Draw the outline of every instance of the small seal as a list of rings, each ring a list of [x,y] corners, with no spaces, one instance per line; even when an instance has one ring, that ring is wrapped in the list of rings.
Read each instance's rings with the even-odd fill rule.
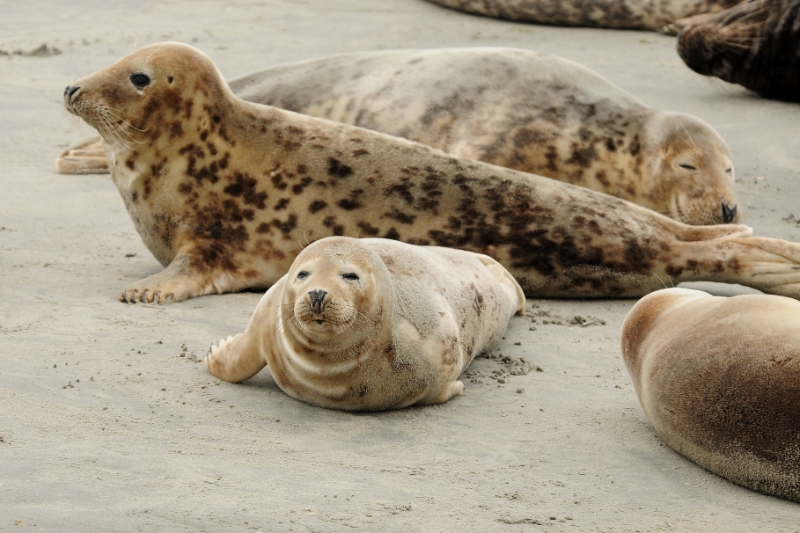
[[[622,198],[691,225],[739,222],[740,216],[734,188],[734,169],[727,145],[709,124],[689,115],[653,109],[586,67],[556,56],[511,48],[466,48],[437,50],[368,52],[345,54],[264,69],[229,82],[237,98],[354,125],[427,144],[453,155],[556,179]],[[76,152],[88,153],[83,145],[64,151],[57,161],[58,170],[75,168]],[[96,159],[87,158],[87,172],[94,172]]]
[[[577,26],[621,29],[660,30],[664,28],[668,33],[670,24],[679,19],[707,13],[718,12],[735,5],[742,0],[594,0],[590,1],[580,0],[429,0],[435,3],[461,11],[491,17],[515,21],[562,26]]]
[[[704,292],[686,289],[665,289],[647,296],[635,305],[624,322],[621,335],[622,354],[645,413],[661,437],[673,448],[701,466],[733,482],[763,493],[800,502],[800,347],[800,303],[787,298],[763,295],[742,295],[729,298],[713,297]]]
[[[460,248],[488,255],[507,267],[528,295],[548,297],[637,296],[661,287],[664,279],[734,282],[794,297],[800,296],[800,246],[785,241],[749,237],[751,229],[741,225],[689,226],[620,199],[542,177],[450,156],[428,146],[380,133],[236,99],[211,60],[193,47],[174,42],[147,46],[107,68],[79,80],[64,90],[65,107],[100,131],[114,182],[144,243],[167,269],[123,289],[121,301],[178,301],[200,295],[270,287],[290,268],[300,242],[330,236],[384,237],[414,244]]]
[[[525,298],[521,289],[505,268],[485,255],[443,248],[414,246],[386,239],[359,239],[332,236],[312,243],[298,255],[287,274],[268,290],[259,303],[246,331],[214,345],[205,361],[210,372],[225,381],[238,382],[250,378],[267,365],[279,387],[293,398],[318,406],[353,411],[377,411],[444,402],[461,392],[464,386],[457,378],[476,356],[490,348],[505,331],[512,315],[525,312]]]
[[[679,34],[677,50],[684,63],[692,70],[703,75],[716,77],[728,82],[738,84],[768,98],[800,103],[800,28],[795,22],[800,16],[800,0],[773,1],[769,0],[756,0],[742,3],[724,12],[697,20],[686,25]]]

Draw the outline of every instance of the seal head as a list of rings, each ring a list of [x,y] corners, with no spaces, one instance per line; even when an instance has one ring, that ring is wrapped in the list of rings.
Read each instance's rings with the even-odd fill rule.
[[[653,116],[645,125],[647,145],[650,152],[647,159],[651,164],[650,174],[652,178],[643,182],[642,196],[647,199],[642,204],[680,221],[697,225],[707,225],[740,222],[741,216],[734,190],[734,169],[726,143],[713,128],[698,118],[680,113],[662,112]],[[662,211],[667,205],[667,212]]]
[[[368,350],[369,343],[381,337],[386,322],[385,317],[391,317],[394,292],[389,273],[379,256],[353,239],[334,239],[336,246],[331,243],[320,252],[319,245],[310,249],[304,249],[298,256],[287,275],[280,309],[286,310],[281,319],[282,329],[307,349],[317,349],[324,345],[328,359],[333,360],[357,359],[361,351]]]
[[[800,98],[800,29],[796,22],[800,13],[800,0],[753,0],[744,2],[723,12],[687,25],[678,35],[677,52],[689,68],[702,75],[717,77],[728,82],[738,84],[768,98],[798,102]]]

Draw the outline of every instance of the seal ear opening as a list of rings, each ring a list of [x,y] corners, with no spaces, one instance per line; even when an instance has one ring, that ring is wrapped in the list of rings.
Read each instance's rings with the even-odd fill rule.
[[[515,310],[515,315],[523,315],[525,310],[526,302],[526,297],[520,285],[505,267],[492,258],[486,255],[473,252],[473,255],[481,261],[499,282],[508,295],[512,305]]]

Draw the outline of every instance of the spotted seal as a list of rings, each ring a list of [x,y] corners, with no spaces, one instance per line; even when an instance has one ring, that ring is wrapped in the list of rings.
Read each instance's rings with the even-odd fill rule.
[[[635,305],[624,322],[621,335],[622,353],[644,411],[658,433],[669,445],[701,466],[734,482],[757,491],[800,502],[800,418],[797,411],[800,400],[800,303],[787,298],[763,295],[742,295],[729,298],[713,297],[704,292],[680,288],[661,290],[647,296]]]
[[[350,124],[421,142],[456,156],[478,160],[564,181],[632,201],[686,223],[697,225],[738,222],[740,215],[734,189],[734,170],[726,143],[710,125],[689,115],[652,109],[614,84],[585,67],[557,56],[508,48],[469,48],[419,51],[387,51],[345,54],[264,69],[231,81],[229,85],[238,98]],[[97,157],[103,157],[100,143],[91,151],[83,144],[61,154],[57,167],[73,173],[82,156],[88,162],[81,172],[96,172]]]
[[[562,26],[578,26],[623,29],[658,30],[664,28],[669,33],[669,25],[677,20],[700,14],[718,12],[737,4],[740,0],[564,0],[429,0],[435,3],[457,10],[475,14],[508,20]]]
[[[147,46],[64,89],[65,108],[99,130],[115,183],[136,228],[148,248],[167,269],[126,287],[119,296],[122,301],[177,301],[200,295],[271,286],[289,269],[300,242],[333,235],[384,237],[415,244],[461,248],[488,255],[505,265],[529,296],[638,296],[661,287],[662,279],[736,282],[777,293],[800,297],[800,246],[780,240],[748,237],[751,229],[741,225],[688,226],[631,203],[604,194],[522,172],[450,156],[426,145],[360,128],[240,100],[234,96],[210,59],[195,48],[177,42]]]
[[[488,349],[505,331],[510,317],[525,310],[525,297],[516,281],[499,263],[484,255],[444,248],[415,246],[387,239],[357,239],[345,237],[327,237],[308,246],[297,256],[288,273],[269,289],[259,303],[245,332],[224,340],[210,350],[205,363],[212,374],[230,382],[244,381],[268,365],[277,384],[290,396],[314,405],[345,410],[370,411],[402,408],[410,405],[441,403],[460,393],[465,385],[457,379],[474,357]]]
[[[796,23],[800,14],[800,0],[755,0],[743,3],[726,11],[686,25],[678,37],[678,53],[686,65],[699,74],[716,77],[728,82],[741,85],[765,97],[800,103],[800,28]]]

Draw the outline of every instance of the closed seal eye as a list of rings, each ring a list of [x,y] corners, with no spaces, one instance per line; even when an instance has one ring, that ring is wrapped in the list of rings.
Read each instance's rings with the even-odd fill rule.
[[[693,166],[688,164],[683,163],[678,165],[681,166],[679,167],[689,170],[696,170],[696,167]]]
[[[361,279],[360,278],[357,274],[353,273],[344,273],[346,274],[342,274],[342,278],[349,281],[358,281]]]

